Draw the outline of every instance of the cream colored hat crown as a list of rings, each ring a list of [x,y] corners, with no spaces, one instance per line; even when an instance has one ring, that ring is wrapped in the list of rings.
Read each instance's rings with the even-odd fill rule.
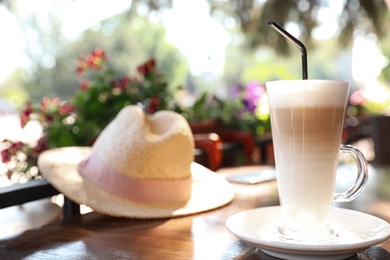
[[[142,109],[136,106],[129,106],[122,109],[115,119],[105,128],[92,147],[71,147],[48,150],[40,155],[38,165],[42,173],[51,184],[72,200],[80,204],[84,204],[99,212],[114,216],[141,218],[160,218],[187,215],[212,209],[224,205],[233,199],[233,192],[226,180],[202,166],[193,162],[194,156],[194,142],[192,133],[187,121],[180,115],[171,111],[160,111],[153,115],[146,115]]]
[[[141,179],[178,179],[187,177],[191,175],[190,166],[194,159],[194,142],[191,130],[186,120],[179,114],[169,111],[160,111],[153,115],[146,115],[139,106],[128,106],[121,110],[115,119],[106,127],[93,146],[93,152],[102,160],[113,167],[122,174]]]
[[[192,178],[190,169],[194,156],[194,142],[192,133],[187,121],[179,114],[169,111],[160,111],[153,115],[146,115],[140,107],[134,106],[128,106],[121,110],[117,116],[103,131],[93,146],[91,156],[79,166],[79,173],[93,183],[119,197],[142,203],[181,203],[186,201],[191,195]]]

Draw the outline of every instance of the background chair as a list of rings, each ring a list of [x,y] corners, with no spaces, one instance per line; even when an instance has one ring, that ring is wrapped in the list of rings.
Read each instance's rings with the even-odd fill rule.
[[[196,161],[212,170],[217,170],[221,166],[223,157],[223,153],[222,149],[223,145],[220,136],[214,133],[206,133],[202,134],[194,134],[195,147],[201,150],[206,153],[207,161],[202,161],[198,155],[195,158]]]

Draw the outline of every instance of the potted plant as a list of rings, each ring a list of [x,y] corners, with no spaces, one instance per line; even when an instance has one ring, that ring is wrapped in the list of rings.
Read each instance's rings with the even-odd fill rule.
[[[7,165],[7,174],[9,178],[15,176],[29,180],[40,177],[37,167],[37,160],[40,153],[50,148],[69,146],[90,146],[104,128],[124,106],[138,104],[144,107],[145,111],[149,113],[164,109],[175,109],[175,103],[165,78],[157,69],[155,60],[151,59],[138,66],[136,74],[131,76],[126,75],[122,76],[118,75],[114,69],[109,66],[108,59],[103,49],[98,48],[77,61],[77,68],[75,73],[79,81],[79,88],[70,100],[65,101],[55,97],[44,97],[40,104],[27,103],[20,113],[21,125],[23,127],[32,120],[39,122],[42,127],[42,137],[34,144],[24,143],[19,141],[3,140],[3,147],[5,147],[1,152],[2,162]]]

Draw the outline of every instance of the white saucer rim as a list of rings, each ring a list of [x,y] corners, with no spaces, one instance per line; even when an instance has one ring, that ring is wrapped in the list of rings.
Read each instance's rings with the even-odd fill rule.
[[[333,251],[335,254],[352,252],[356,252],[369,247],[380,243],[384,241],[390,237],[390,228],[390,224],[384,220],[378,217],[362,212],[349,209],[340,208],[334,207],[332,211],[347,212],[350,214],[359,214],[363,217],[370,218],[379,222],[384,225],[382,229],[384,228],[389,230],[387,234],[373,239],[369,239],[361,242],[352,243],[316,245],[290,243],[286,241],[287,242],[278,241],[270,239],[268,240],[263,239],[257,240],[250,236],[239,234],[232,228],[231,221],[240,214],[247,214],[260,211],[267,210],[271,210],[280,211],[280,206],[270,206],[268,207],[264,207],[252,209],[247,210],[235,213],[226,220],[225,224],[228,230],[235,235],[241,239],[249,243],[268,250],[280,249],[298,253],[304,251],[316,252],[317,253]]]

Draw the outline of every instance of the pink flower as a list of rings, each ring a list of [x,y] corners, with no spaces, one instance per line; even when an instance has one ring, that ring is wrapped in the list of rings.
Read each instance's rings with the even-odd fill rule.
[[[160,102],[159,98],[158,97],[154,97],[152,98],[151,98],[149,103],[147,104],[146,105],[146,109],[145,107],[146,112],[153,114],[153,113],[157,111],[157,108]]]
[[[256,82],[252,81],[254,82],[250,82],[247,86],[244,95],[244,101],[246,104],[247,109],[252,112],[253,112],[256,110],[258,102],[264,93],[265,92],[265,88]]]
[[[30,119],[31,114],[33,110],[31,103],[27,103],[26,105],[20,114],[20,117],[21,127],[24,128]]]
[[[10,144],[9,147],[1,151],[2,162],[5,163],[6,163],[10,162],[13,156],[17,154],[16,153],[24,148],[25,144],[23,142],[17,141],[19,142],[14,142],[7,140],[3,141]]]
[[[85,72],[89,70],[100,70],[107,60],[107,57],[104,51],[100,48],[96,48],[94,51],[82,58],[79,58],[77,62],[76,73],[75,71],[76,76],[81,77],[84,73]]]
[[[71,113],[75,110],[74,106],[69,103],[64,103],[60,105],[58,109],[59,114],[63,116],[65,115],[69,115]]]
[[[46,137],[45,135],[41,137],[38,141],[35,147],[33,149],[32,147],[32,152],[39,154],[44,151],[48,149],[47,136]]]
[[[113,86],[116,90],[117,89],[121,91],[124,91],[128,89],[131,82],[131,80],[129,76],[125,76],[118,79],[113,82]]]
[[[353,105],[363,105],[367,103],[367,101],[364,95],[364,91],[361,89],[358,90],[352,93],[352,95],[350,97],[350,103]]]
[[[79,85],[79,89],[82,91],[84,91],[88,90],[91,86],[91,84],[86,80],[82,80]]]
[[[59,98],[55,97],[52,98],[48,97],[44,97],[41,102],[41,110],[44,111],[48,111],[53,110],[60,106],[61,102],[61,100]]]
[[[156,67],[156,61],[155,59],[151,59],[145,62],[145,63],[137,67],[138,72],[145,76],[155,71]]]
[[[1,154],[2,160],[3,163],[7,163],[11,161],[12,156],[8,150],[9,149],[5,149],[3,150],[2,150],[0,154]]]

